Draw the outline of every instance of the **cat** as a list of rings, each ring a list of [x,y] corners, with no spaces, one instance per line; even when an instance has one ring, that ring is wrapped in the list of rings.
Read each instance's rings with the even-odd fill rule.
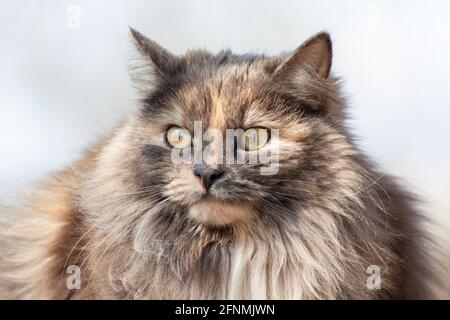
[[[423,218],[415,208],[417,200],[391,177],[380,171],[356,145],[345,123],[346,113],[338,79],[331,76],[332,46],[329,34],[322,32],[310,38],[294,51],[273,57],[247,54],[239,55],[227,50],[214,54],[201,50],[189,51],[183,55],[175,55],[135,30],[129,29],[140,59],[138,65],[131,67],[131,75],[140,97],[139,108],[87,152],[82,158],[37,186],[19,209],[1,214],[0,249],[0,296],[12,299],[389,299],[430,298],[428,283],[432,273],[426,248],[429,241],[423,227]],[[175,151],[185,150],[184,155],[191,155],[196,123],[224,134],[227,129],[240,130],[232,139],[232,152],[245,156],[242,163],[219,160],[219,140],[209,140],[214,152],[193,164],[192,159],[176,161]],[[264,151],[268,154],[263,160],[251,163],[246,156]],[[270,165],[276,163],[276,171],[264,175],[262,169]]]

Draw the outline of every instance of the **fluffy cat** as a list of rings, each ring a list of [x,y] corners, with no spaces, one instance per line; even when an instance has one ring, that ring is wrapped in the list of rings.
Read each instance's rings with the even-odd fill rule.
[[[421,227],[421,217],[414,207],[414,199],[389,176],[379,171],[355,145],[344,123],[345,112],[337,81],[329,75],[332,61],[332,45],[328,34],[320,33],[309,39],[292,53],[273,57],[258,55],[237,55],[225,50],[215,55],[198,49],[177,57],[136,31],[130,31],[141,58],[141,65],[132,69],[132,75],[141,97],[139,110],[133,113],[82,158],[35,189],[21,208],[1,215],[0,248],[0,294],[3,298],[86,299],[360,299],[420,298],[429,296],[425,282],[429,279],[428,258],[423,251],[428,241]],[[264,139],[276,142],[277,150],[269,150],[269,162],[274,154],[278,156],[278,171],[270,176],[261,174],[261,163],[221,164],[213,156],[196,165],[173,161],[173,140],[191,139],[195,121],[201,121],[203,128],[226,129],[263,128]],[[79,272],[79,286],[70,287],[73,272]],[[279,135],[267,136],[265,129],[276,129]],[[236,152],[252,152],[236,148]]]

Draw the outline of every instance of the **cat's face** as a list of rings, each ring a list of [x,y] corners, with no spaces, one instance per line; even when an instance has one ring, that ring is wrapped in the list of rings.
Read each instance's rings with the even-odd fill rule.
[[[310,40],[290,56],[273,58],[258,56],[237,56],[224,52],[214,55],[201,51],[188,52],[184,57],[176,57],[133,30],[137,46],[147,60],[149,68],[140,80],[143,99],[139,115],[132,124],[133,140],[135,144],[131,179],[140,196],[165,200],[181,206],[190,217],[207,224],[220,225],[265,218],[286,219],[284,209],[303,198],[307,200],[322,187],[325,193],[333,179],[333,173],[339,164],[333,161],[339,159],[347,146],[333,111],[336,98],[333,85],[327,82],[331,59],[331,49],[328,37],[322,34]]]

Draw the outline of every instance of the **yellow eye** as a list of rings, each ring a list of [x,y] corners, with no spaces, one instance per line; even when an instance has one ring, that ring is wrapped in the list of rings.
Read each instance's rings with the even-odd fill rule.
[[[240,148],[249,151],[254,151],[259,149],[265,145],[269,140],[269,130],[265,128],[250,128],[245,131],[243,135],[239,139],[239,144]]]
[[[186,129],[179,127],[171,127],[167,132],[166,137],[169,144],[175,148],[182,149],[187,147],[191,145],[191,136],[190,132]]]

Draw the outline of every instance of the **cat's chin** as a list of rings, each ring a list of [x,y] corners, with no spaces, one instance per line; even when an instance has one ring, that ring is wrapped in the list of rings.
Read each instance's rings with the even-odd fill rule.
[[[251,208],[243,204],[235,204],[229,203],[210,197],[205,197],[190,207],[189,212],[190,217],[202,223],[219,226],[247,222],[251,220],[254,215],[253,214]]]

